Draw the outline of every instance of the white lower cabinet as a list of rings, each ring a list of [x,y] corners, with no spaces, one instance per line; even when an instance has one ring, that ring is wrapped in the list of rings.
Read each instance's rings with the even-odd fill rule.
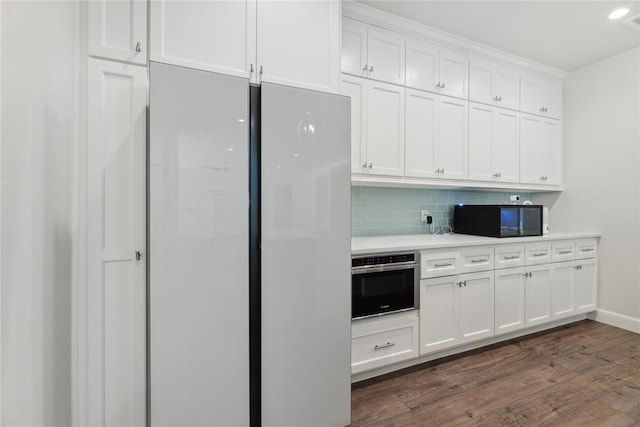
[[[552,298],[554,318],[562,318],[577,314],[589,312],[596,309],[597,293],[597,259],[584,259],[579,260],[553,264]]]
[[[525,286],[525,326],[532,326],[550,321],[552,317],[551,308],[551,277],[552,267],[548,265],[539,265],[541,266],[526,267],[524,272]]]
[[[479,273],[473,273],[422,280],[420,286],[420,353],[424,354],[451,347],[456,345],[494,336],[494,299],[493,295],[494,285],[493,270]]]
[[[360,319],[352,322],[352,347],[351,370],[353,374],[419,356],[418,355],[418,315],[416,311],[392,314],[366,319]]]
[[[495,270],[495,335],[510,332],[524,328],[525,324],[525,294],[524,267]]]

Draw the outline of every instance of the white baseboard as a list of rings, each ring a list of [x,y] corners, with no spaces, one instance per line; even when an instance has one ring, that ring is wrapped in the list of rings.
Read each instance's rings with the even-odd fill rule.
[[[617,327],[636,333],[640,333],[640,319],[633,317],[620,314],[612,312],[606,310],[598,309],[595,314],[592,320],[612,326]]]

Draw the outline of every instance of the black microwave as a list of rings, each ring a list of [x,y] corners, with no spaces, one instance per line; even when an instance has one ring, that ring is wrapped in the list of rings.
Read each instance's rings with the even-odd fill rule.
[[[543,205],[455,205],[454,210],[454,232],[458,233],[500,238],[505,237],[538,236],[543,235]]]

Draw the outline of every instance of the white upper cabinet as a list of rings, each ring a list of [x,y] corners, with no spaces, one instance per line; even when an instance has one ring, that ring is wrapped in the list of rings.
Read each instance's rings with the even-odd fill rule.
[[[562,82],[530,76],[522,76],[521,83],[521,89],[520,110],[529,113],[557,119],[561,117],[562,103]]]
[[[409,39],[406,44],[406,86],[436,92],[443,94],[462,98],[466,98],[468,93],[468,58],[464,54],[415,39]]]
[[[517,183],[519,179],[519,116],[517,112],[475,103],[470,103],[469,108],[469,179],[487,181]]]
[[[562,183],[560,168],[561,162],[561,127],[559,121],[521,113],[520,122],[520,182],[527,184],[558,185]]]
[[[146,64],[147,52],[147,2],[143,0],[94,0],[88,2],[88,42],[89,55],[109,59],[138,64]]]
[[[405,38],[396,33],[378,28],[347,18],[343,18],[342,39],[343,37],[341,71],[345,73],[361,76],[396,84],[405,85]]]
[[[287,1],[241,0],[201,1],[153,0],[151,4],[150,20],[151,60],[248,78],[255,83],[266,81],[323,91],[337,92],[339,87],[339,33],[340,3],[335,1]]]
[[[404,172],[404,147],[405,88],[371,80],[344,75],[341,87],[341,93],[351,97],[351,135],[352,173],[389,176],[402,176]]]
[[[405,135],[405,175],[409,177],[431,177],[449,179],[467,179],[467,102],[422,91],[407,89],[406,100]]]
[[[472,58],[469,63],[469,100],[511,109],[519,109],[519,88],[520,77],[517,71],[483,60]]]

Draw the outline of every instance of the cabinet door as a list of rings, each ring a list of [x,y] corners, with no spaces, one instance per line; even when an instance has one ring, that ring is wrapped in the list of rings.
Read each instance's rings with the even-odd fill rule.
[[[434,92],[437,91],[436,85],[438,72],[438,47],[434,45],[417,40],[408,40],[406,44],[406,86],[410,87]]]
[[[341,69],[342,73],[346,73],[356,75],[366,75],[368,68],[364,68],[367,64],[367,28],[366,24],[344,17],[342,23],[342,40]]]
[[[403,176],[404,170],[404,88],[374,81],[368,81],[368,88],[366,100],[367,104],[367,123],[366,127],[367,147],[367,152],[366,156],[368,172],[378,175]]]
[[[488,104],[492,104],[495,90],[493,86],[494,80],[493,64],[475,58],[470,60],[469,67],[469,100]]]
[[[596,258],[573,263],[579,268],[573,270],[574,274],[574,305],[576,313],[582,313],[594,311],[597,307],[597,262]]]
[[[524,268],[509,268],[495,271],[495,331],[496,335],[517,330],[524,328],[525,322],[525,302],[524,279]]]
[[[562,83],[554,81],[548,80],[541,85],[540,90],[541,91],[540,96],[542,106],[546,109],[542,114],[544,116],[559,119],[562,114]]]
[[[534,77],[525,75],[521,77],[520,90],[520,110],[527,113],[541,115],[543,111],[540,98],[541,88],[541,84],[540,80]]]
[[[459,316],[460,314],[459,327],[460,344],[494,336],[494,274],[491,270],[487,272],[466,274],[459,276],[460,287],[459,306]]]
[[[542,134],[541,123],[542,119],[539,117],[522,114],[520,118],[520,183],[537,184],[544,183],[541,179],[543,175],[541,171],[541,163],[543,160],[541,156],[541,142]]]
[[[291,86],[300,87],[321,91],[337,93],[339,88],[340,64],[339,26],[341,15],[341,4],[337,1],[278,1],[258,0],[257,21],[257,38],[258,44],[257,57],[259,80]]]
[[[440,93],[447,95],[466,99],[468,96],[468,57],[464,54],[452,50],[441,48],[440,50],[438,63],[439,67],[439,80],[441,83]]]
[[[88,195],[88,271],[87,294],[89,331],[87,371],[89,376],[88,415],[90,425],[145,425],[146,309],[146,206],[146,102],[147,72],[145,67],[95,59],[90,59],[88,73]]]
[[[482,104],[469,103],[469,179],[473,180],[490,181],[497,178],[494,176],[498,170],[493,170],[492,163],[492,156],[497,155],[493,151],[492,141],[493,133],[493,108]]]
[[[496,66],[494,70],[494,94],[492,100],[496,100],[496,106],[512,109],[518,109],[519,107],[520,76],[518,72],[505,67]]]
[[[366,173],[366,108],[367,104],[366,100],[367,84],[367,80],[355,77],[343,76],[341,87],[341,94],[351,97],[351,169],[352,173]]]
[[[459,328],[458,290],[458,276],[448,276],[440,278],[421,280],[420,299],[420,355],[454,346],[459,342],[458,332]]]
[[[436,176],[435,170],[437,170],[436,115],[438,96],[430,93],[414,90],[406,89],[405,130],[405,175],[411,177],[432,177]]]
[[[138,64],[146,64],[147,34],[147,2],[142,0],[95,0],[88,2],[88,15],[89,55],[99,57]]]
[[[517,183],[519,180],[519,115],[517,112],[503,109],[495,109],[493,116],[493,133],[491,154],[492,156],[492,170],[498,175],[497,180],[501,182],[506,182]]]
[[[255,79],[257,71],[256,58],[256,0],[191,1],[155,0],[150,2],[150,60],[160,62]]]
[[[551,320],[551,267],[545,265],[536,267],[528,267],[524,270],[529,276],[525,278],[525,322],[526,326],[531,326],[542,323],[545,323]]]
[[[551,119],[544,119],[540,121],[541,131],[540,149],[541,151],[541,167],[543,180],[542,183],[548,185],[558,185],[562,183],[560,166],[561,164],[561,129],[559,121]]]
[[[468,131],[467,114],[468,102],[451,98],[442,97],[438,102],[438,163],[439,167],[442,172],[439,176],[447,179],[467,179],[467,167]]]
[[[564,263],[553,264],[552,281],[552,307],[554,319],[570,316],[574,310],[573,283],[575,263],[571,262],[562,262]]]
[[[392,32],[379,29],[370,29],[368,31],[367,49],[368,53],[368,76],[374,79],[396,84],[405,85],[405,41],[404,37]]]

